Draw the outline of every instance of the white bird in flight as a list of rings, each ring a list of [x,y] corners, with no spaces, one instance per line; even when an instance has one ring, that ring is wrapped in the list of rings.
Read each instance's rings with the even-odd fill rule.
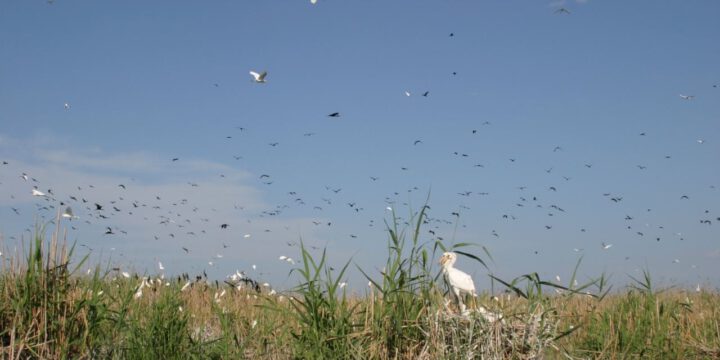
[[[289,262],[287,263],[295,264],[294,260],[291,258],[284,255],[283,255],[279,257],[279,260]]]
[[[62,214],[61,216],[64,218],[67,218],[71,220],[74,219],[79,218],[76,216],[74,216],[72,209],[68,206]]]
[[[679,97],[684,100],[691,100],[695,98],[695,96],[693,95],[687,95],[679,94]]]
[[[262,73],[258,73],[254,71],[250,71],[249,74],[253,76],[254,80],[254,82],[259,83],[264,83],[266,82],[265,78],[267,75],[267,71],[263,71]]]
[[[607,244],[603,242],[602,241],[602,246],[604,250],[606,250],[613,246],[613,244]]]
[[[461,295],[464,293],[476,296],[474,283],[471,276],[453,267],[457,259],[457,255],[453,252],[445,252],[441,257],[439,261],[445,281],[451,288],[462,314],[466,312],[466,306],[462,303]]]
[[[38,190],[33,188],[32,191],[32,196],[46,196],[46,194]]]

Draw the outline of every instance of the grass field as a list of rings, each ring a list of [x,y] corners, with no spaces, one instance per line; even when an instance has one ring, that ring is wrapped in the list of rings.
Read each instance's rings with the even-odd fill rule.
[[[483,293],[475,299],[466,299],[471,309],[483,307],[500,318],[494,322],[476,311],[462,317],[453,303],[446,301],[446,287],[432,266],[441,251],[454,250],[483,262],[482,258],[464,251],[470,244],[459,244],[450,250],[438,243],[426,246],[417,244],[422,212],[412,228],[402,229],[390,224],[387,263],[381,278],[369,278],[371,289],[363,296],[347,294],[340,281],[348,267],[332,270],[326,264],[326,254],[314,258],[302,247],[297,271],[303,281],[287,293],[269,293],[248,278],[229,279],[225,282],[209,282],[204,279],[185,276],[169,279],[125,274],[99,265],[88,273],[84,258],[73,258],[73,250],[60,236],[60,228],[49,234],[39,227],[22,254],[4,255],[0,260],[0,359],[430,359],[506,358],[515,359],[544,358],[659,359],[720,358],[720,295],[715,291],[656,290],[648,272],[626,289],[610,290],[603,275],[588,283],[564,287],[528,274],[512,280],[494,279],[508,290],[494,297]]]

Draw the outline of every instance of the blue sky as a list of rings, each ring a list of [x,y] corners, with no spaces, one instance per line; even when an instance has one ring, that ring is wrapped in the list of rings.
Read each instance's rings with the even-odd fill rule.
[[[287,275],[291,265],[278,260],[279,255],[298,257],[297,241],[328,249],[332,262],[339,265],[350,259],[371,272],[382,267],[387,238],[383,224],[391,205],[401,217],[420,208],[429,194],[433,222],[423,229],[422,241],[433,241],[432,230],[446,242],[476,242],[493,254],[492,272],[506,279],[537,270],[543,277],[567,279],[578,257],[584,256],[581,280],[607,272],[620,284],[645,267],[663,284],[717,286],[720,255],[720,165],[720,100],[719,4],[714,1],[364,1],[239,1],[195,2],[55,2],[40,1],[0,3],[0,160],[9,163],[0,167],[0,230],[4,255],[13,251],[27,227],[52,218],[63,201],[78,214],[67,234],[95,256],[141,273],[157,273],[156,261],[162,261],[168,273],[205,271],[218,278],[239,269],[284,289],[295,284]],[[457,266],[474,275],[478,288],[489,286],[484,267],[463,258]],[[268,71],[266,84],[252,83],[249,71]],[[33,187],[56,194],[52,200],[30,196]],[[352,273],[349,286],[362,290],[363,278]]]

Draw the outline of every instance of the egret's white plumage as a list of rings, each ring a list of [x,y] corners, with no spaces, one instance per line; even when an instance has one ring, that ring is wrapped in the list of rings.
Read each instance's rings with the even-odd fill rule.
[[[476,296],[474,283],[470,275],[469,275],[464,272],[453,267],[457,259],[457,255],[452,252],[446,252],[440,257],[439,264],[441,265],[444,278],[446,282],[450,287],[458,303],[461,312],[465,313],[465,306],[462,301],[461,294],[469,294],[473,296]]]
[[[250,71],[249,74],[253,76],[254,80],[254,82],[259,83],[266,83],[265,78],[267,75],[267,71],[263,71],[262,73],[258,73],[254,71]]]

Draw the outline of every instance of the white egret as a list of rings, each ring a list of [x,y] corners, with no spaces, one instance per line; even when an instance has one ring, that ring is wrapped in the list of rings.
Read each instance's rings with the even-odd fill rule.
[[[262,73],[258,73],[254,71],[250,71],[249,74],[253,76],[254,80],[254,82],[259,83],[266,83],[265,78],[267,75],[267,71],[263,71]]]
[[[465,293],[476,296],[474,283],[470,275],[469,275],[464,272],[453,267],[457,259],[457,255],[452,252],[446,252],[440,257],[439,264],[441,265],[444,278],[446,282],[451,288],[462,314],[466,312],[466,308],[461,299],[461,294]]]

